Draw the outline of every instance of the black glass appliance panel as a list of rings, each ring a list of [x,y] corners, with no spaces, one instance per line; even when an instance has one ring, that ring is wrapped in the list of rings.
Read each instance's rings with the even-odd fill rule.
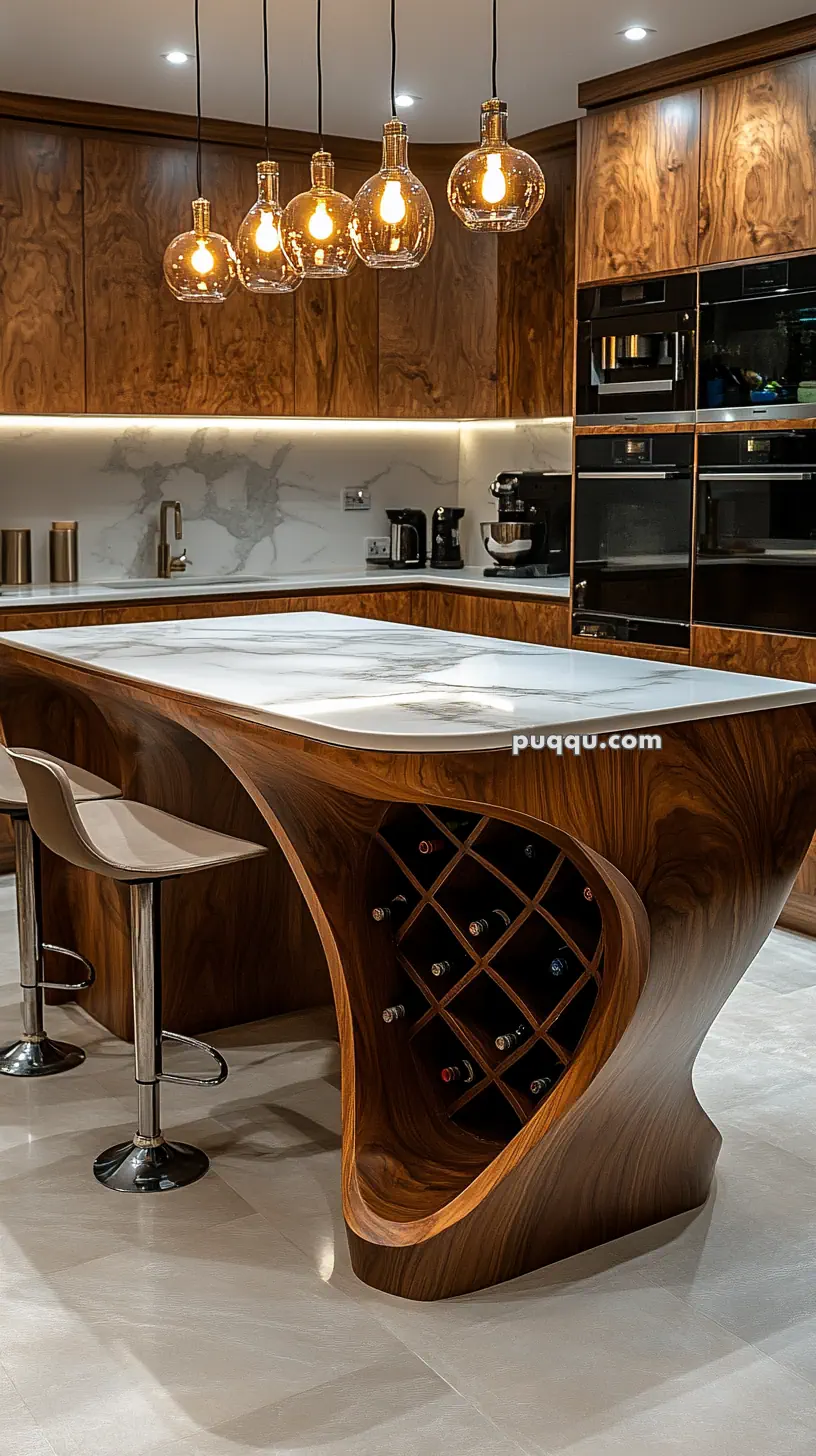
[[[816,258],[811,256],[779,262],[750,264],[701,274],[700,286],[698,406],[699,410],[781,406],[816,403]]]
[[[793,634],[816,634],[816,440],[811,430],[700,436],[699,447],[697,529],[694,601],[694,620],[706,624]]]
[[[693,437],[689,435],[656,435],[652,436],[587,436],[576,439],[574,599],[574,634],[682,646],[688,644],[691,593]]]
[[[671,414],[692,412],[695,406],[695,337],[696,277],[681,275],[626,285],[612,284],[578,290],[578,365],[577,410],[579,417],[602,417],[612,415]]]

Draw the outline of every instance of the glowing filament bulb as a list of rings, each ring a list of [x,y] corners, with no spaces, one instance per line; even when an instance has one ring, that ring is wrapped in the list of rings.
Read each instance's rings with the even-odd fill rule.
[[[390,225],[397,225],[406,218],[406,205],[399,179],[390,179],[386,181],[379,207],[380,215],[383,221]]]
[[[199,275],[205,275],[211,272],[214,266],[214,259],[212,254],[206,243],[205,239],[199,238],[194,252],[191,257],[190,261],[192,266]]]
[[[259,251],[270,253],[278,249],[280,242],[279,232],[275,222],[274,213],[264,210],[255,233],[255,244]]]
[[[334,229],[334,224],[327,211],[325,200],[321,199],[317,203],[314,212],[308,221],[308,231],[314,240],[323,241],[330,237]]]
[[[497,152],[492,152],[487,154],[487,165],[482,178],[481,189],[483,199],[490,204],[498,204],[505,198],[507,191],[507,179],[501,165],[501,154]]]

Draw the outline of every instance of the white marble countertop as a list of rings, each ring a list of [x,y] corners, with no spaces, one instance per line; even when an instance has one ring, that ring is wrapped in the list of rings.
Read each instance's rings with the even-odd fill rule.
[[[431,584],[443,588],[569,600],[569,577],[531,578],[486,578],[482,567],[466,567],[458,570],[418,569],[396,569],[363,566],[328,570],[301,570],[269,576],[197,577],[185,574],[169,580],[151,579],[110,580],[93,583],[47,584],[0,588],[0,611],[24,608],[56,609],[87,605],[124,605],[132,601],[173,598],[188,599],[243,595],[254,597],[270,594],[285,594],[336,589],[373,590]]]
[[[0,641],[54,659],[211,700],[241,717],[332,744],[391,751],[468,751],[512,747],[514,735],[600,733],[642,728],[816,701],[816,685],[521,643],[316,612],[1,633]]]

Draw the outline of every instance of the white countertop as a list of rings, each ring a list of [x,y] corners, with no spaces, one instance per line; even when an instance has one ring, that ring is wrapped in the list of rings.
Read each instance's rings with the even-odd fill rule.
[[[511,747],[514,734],[598,733],[662,725],[816,701],[816,685],[521,643],[316,612],[1,633],[0,641],[52,658],[214,701],[235,714],[310,738],[345,746],[393,751],[464,751]]]
[[[256,597],[271,593],[280,594],[339,589],[360,589],[373,590],[431,584],[451,589],[492,592],[569,600],[569,577],[529,578],[486,578],[482,567],[465,567],[459,570],[417,569],[363,568],[338,568],[331,570],[302,569],[272,576],[225,576],[217,578],[198,578],[185,574],[169,580],[150,578],[63,585],[49,584],[0,588],[0,610],[68,607],[99,604],[125,606],[128,602],[171,598],[188,599],[243,595]]]

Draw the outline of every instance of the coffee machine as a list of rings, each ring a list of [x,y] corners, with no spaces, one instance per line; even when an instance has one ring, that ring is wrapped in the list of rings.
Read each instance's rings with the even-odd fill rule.
[[[465,513],[464,508],[439,506],[435,509],[432,516],[431,535],[431,550],[430,567],[444,569],[464,568],[464,562],[461,554],[459,524]]]
[[[408,508],[386,510],[386,514],[391,524],[389,566],[397,569],[410,568],[420,569],[425,567],[427,556],[427,521],[424,511]]]
[[[490,487],[490,492],[498,502],[498,521],[481,523],[482,540],[488,553],[497,564],[484,570],[485,577],[508,577],[527,578],[570,574],[570,519],[571,475],[521,470],[521,472],[500,472]]]

